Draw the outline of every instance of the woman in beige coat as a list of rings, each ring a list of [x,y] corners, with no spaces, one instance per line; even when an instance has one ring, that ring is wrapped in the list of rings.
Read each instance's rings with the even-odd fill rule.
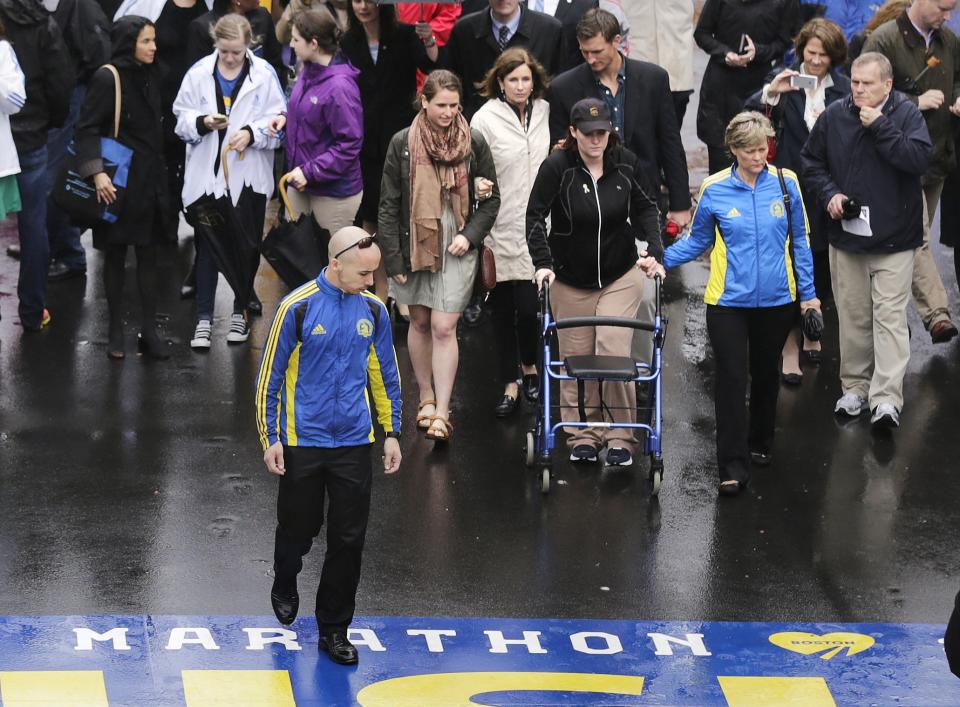
[[[537,320],[537,290],[532,280],[534,271],[526,241],[525,219],[528,197],[540,166],[549,152],[549,106],[542,98],[546,88],[546,73],[540,64],[524,48],[512,48],[503,52],[485,78],[480,93],[490,99],[473,116],[471,126],[483,135],[492,152],[500,188],[500,212],[485,242],[494,252],[497,274],[497,285],[490,295],[498,351],[500,377],[505,387],[502,398],[495,407],[496,417],[507,417],[517,408],[519,395],[518,361],[521,373],[524,396],[531,402],[537,399],[539,387],[536,365],[538,339]]]

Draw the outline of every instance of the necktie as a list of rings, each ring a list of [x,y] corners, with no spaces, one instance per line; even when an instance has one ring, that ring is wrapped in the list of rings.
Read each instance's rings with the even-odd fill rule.
[[[509,40],[509,28],[505,25],[501,25],[498,31],[498,43],[502,51],[505,48]]]
[[[544,6],[544,0],[530,0],[530,9],[539,12],[543,12]]]

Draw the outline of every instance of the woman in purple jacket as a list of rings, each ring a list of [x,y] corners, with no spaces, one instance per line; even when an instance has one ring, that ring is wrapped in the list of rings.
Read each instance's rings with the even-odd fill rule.
[[[296,15],[293,22],[291,47],[303,66],[288,103],[288,114],[275,120],[273,126],[277,131],[286,128],[287,185],[294,218],[310,209],[320,226],[332,234],[344,227],[353,225],[362,197],[362,181],[359,157],[363,139],[363,113],[357,80],[359,73],[348,61],[333,63],[339,48],[341,33],[328,11],[308,10]]]

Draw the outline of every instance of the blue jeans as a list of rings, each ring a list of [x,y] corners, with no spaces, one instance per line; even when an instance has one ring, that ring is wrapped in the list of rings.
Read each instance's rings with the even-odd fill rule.
[[[50,200],[47,206],[47,232],[49,239],[51,259],[61,261],[72,270],[86,271],[86,253],[81,243],[81,230],[71,224],[68,216]],[[74,90],[71,97],[69,114],[63,127],[49,130],[47,145],[48,154],[47,169],[48,182],[51,188],[59,173],[62,163],[74,134],[74,127],[79,115],[85,96],[85,86],[79,84]]]
[[[41,323],[42,313],[45,305],[49,259],[49,244],[46,227],[49,186],[47,167],[47,146],[42,146],[36,150],[19,155],[21,171],[17,178],[22,204],[22,211],[18,214],[19,236],[21,252],[17,292],[19,300],[19,313],[22,325],[26,330],[39,330]]]

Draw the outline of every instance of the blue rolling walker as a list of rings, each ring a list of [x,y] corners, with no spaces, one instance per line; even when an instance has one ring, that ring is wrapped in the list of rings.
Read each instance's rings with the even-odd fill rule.
[[[644,431],[643,454],[651,457],[648,478],[652,496],[658,496],[663,477],[662,438],[662,352],[667,323],[661,308],[661,279],[658,275],[655,279],[655,314],[653,323],[625,317],[575,317],[554,321],[550,309],[549,282],[545,281],[540,293],[541,352],[540,357],[540,389],[536,426],[526,434],[525,459],[527,468],[538,468],[542,494],[548,494],[551,485],[552,469],[551,453],[556,443],[557,432],[561,427],[626,428]],[[613,326],[650,331],[653,335],[653,353],[651,362],[637,361],[629,357],[602,355],[579,355],[557,360],[553,359],[553,351],[558,351],[558,331],[563,328]],[[614,422],[610,408],[604,404],[602,392],[604,381],[637,385],[637,423]],[[577,382],[579,421],[560,422],[561,405],[552,403],[552,381],[572,381]],[[598,409],[609,414],[609,421],[587,421],[584,395],[585,381],[597,381],[600,395]],[[639,388],[642,383],[647,383],[648,393],[643,406]]]

